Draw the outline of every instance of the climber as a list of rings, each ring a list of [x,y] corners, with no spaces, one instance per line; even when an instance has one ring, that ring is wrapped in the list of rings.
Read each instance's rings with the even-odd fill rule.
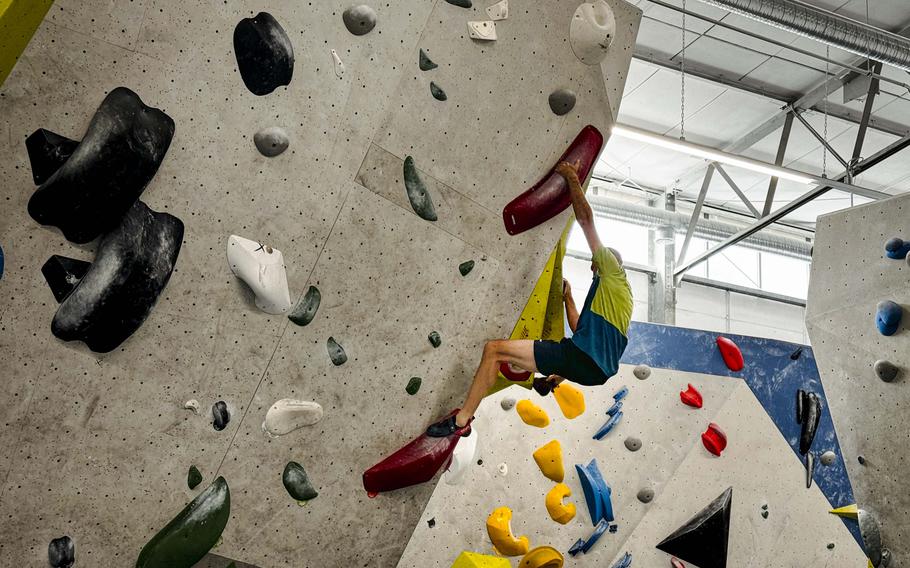
[[[627,343],[627,334],[633,305],[632,294],[619,252],[602,244],[596,229],[593,212],[586,198],[577,174],[579,162],[572,164],[562,161],[555,170],[567,180],[576,219],[582,229],[592,253],[593,281],[580,314],[575,307],[568,287],[564,282],[564,298],[569,324],[575,335],[560,341],[544,340],[491,340],[485,344],[481,361],[463,406],[457,413],[429,426],[426,433],[434,438],[455,435],[468,436],[473,415],[483,398],[496,381],[498,368],[504,362],[525,370],[546,375],[551,387],[564,379],[583,385],[592,386],[601,385],[618,372],[619,361]]]

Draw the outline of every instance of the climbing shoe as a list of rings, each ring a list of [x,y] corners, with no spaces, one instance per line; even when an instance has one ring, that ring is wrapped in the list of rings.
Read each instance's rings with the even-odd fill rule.
[[[470,420],[465,427],[457,427],[455,415],[452,415],[429,426],[426,430],[426,434],[431,437],[445,437],[456,434],[465,437],[469,436],[471,432]]]

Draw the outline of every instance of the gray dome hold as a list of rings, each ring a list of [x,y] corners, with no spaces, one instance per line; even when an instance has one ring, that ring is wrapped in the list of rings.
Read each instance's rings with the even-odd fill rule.
[[[356,36],[364,35],[370,32],[375,26],[377,22],[377,16],[375,10],[371,7],[367,5],[360,5],[347,8],[343,13],[342,17],[344,24],[350,33]]]
[[[634,452],[638,451],[642,447],[642,443],[640,439],[635,437],[628,437],[624,442],[625,446],[629,451]]]
[[[899,368],[888,360],[877,360],[874,365],[874,370],[879,379],[885,382],[893,382],[899,373]]]
[[[820,462],[825,466],[829,466],[833,464],[836,460],[837,457],[834,451],[828,450],[821,454],[820,458]]]
[[[633,370],[633,374],[637,379],[641,380],[645,380],[650,377],[651,372],[651,368],[646,365],[637,365]]]
[[[654,490],[650,488],[644,488],[639,491],[637,495],[637,499],[641,502],[646,504],[651,502],[655,495]]]
[[[574,107],[576,103],[576,95],[573,91],[566,89],[558,89],[550,94],[548,101],[551,109],[556,115],[561,116],[570,112]]]
[[[265,156],[270,157],[274,157],[279,155],[287,149],[289,145],[289,139],[285,131],[279,127],[268,127],[261,130],[254,135],[254,143],[260,153]]]
[[[512,409],[516,405],[516,400],[510,397],[502,400],[501,405],[502,409],[507,411]]]

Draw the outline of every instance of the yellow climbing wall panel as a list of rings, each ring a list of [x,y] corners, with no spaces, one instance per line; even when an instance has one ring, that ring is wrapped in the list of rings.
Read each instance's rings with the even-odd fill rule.
[[[14,67],[19,57],[43,19],[54,0],[0,0],[0,84],[1,86]]]

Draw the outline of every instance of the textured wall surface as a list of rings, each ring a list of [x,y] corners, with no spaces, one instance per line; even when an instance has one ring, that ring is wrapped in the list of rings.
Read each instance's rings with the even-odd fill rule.
[[[518,238],[505,235],[500,208],[549,169],[581,127],[590,122],[606,132],[618,109],[640,12],[617,0],[618,38],[602,68],[584,66],[573,56],[566,35],[577,1],[513,2],[509,19],[498,23],[499,42],[482,44],[467,39],[466,21],[485,18],[483,2],[468,11],[439,0],[372,2],[380,22],[369,35],[354,37],[342,26],[340,1],[58,0],[0,92],[0,240],[6,255],[6,273],[0,281],[0,445],[0,565],[43,565],[48,540],[65,533],[75,538],[80,566],[130,566],[142,545],[192,498],[184,477],[194,463],[208,481],[223,474],[232,490],[232,515],[216,553],[258,566],[394,566],[430,494],[430,484],[368,499],[361,486],[361,472],[420,432],[428,421],[460,402],[484,339],[508,334],[563,225],[564,215]],[[184,243],[173,277],[143,327],[119,348],[103,356],[53,338],[49,328],[56,304],[39,271],[51,253],[91,260],[94,245],[74,246],[53,229],[39,227],[25,212],[33,186],[23,140],[39,126],[78,140],[105,93],[122,84],[175,119],[177,134],[160,169],[142,197],[154,209],[172,212],[186,223]],[[294,300],[315,284],[323,294],[317,319],[303,329],[258,311],[227,265],[224,249],[232,232],[282,250]],[[291,85],[262,98],[247,92],[238,73],[230,36],[237,21],[266,9],[284,26],[294,46],[296,62]],[[314,399],[326,409],[322,423],[272,440],[259,430],[266,411],[276,398]],[[435,224],[418,219],[402,196],[401,162],[412,154],[441,215]],[[321,496],[299,508],[281,486],[281,472],[288,459],[303,463]],[[252,134],[268,126],[283,126],[292,140],[287,152],[271,160],[257,153]],[[575,111],[560,118],[549,112],[547,94],[568,86],[580,95]],[[226,400],[233,418],[225,431],[214,432],[208,408],[217,400]],[[341,341],[350,359],[343,367],[331,366],[324,343],[330,335]],[[422,46],[440,67],[421,73],[416,62]],[[423,376],[423,388],[412,398],[403,391],[410,376]],[[447,90],[448,102],[438,102],[428,93],[431,79]],[[434,351],[425,338],[431,329],[441,332],[443,345]],[[182,409],[190,397],[202,402],[203,417]],[[476,258],[475,270],[463,279],[457,264]],[[344,62],[344,74],[335,74],[333,48]]]
[[[876,514],[881,522],[883,543],[893,554],[892,566],[902,566],[910,562],[910,496],[907,492],[905,470],[910,454],[908,443],[906,409],[910,402],[906,373],[910,360],[906,347],[909,335],[906,314],[897,333],[889,337],[881,336],[875,326],[876,305],[883,300],[892,300],[906,308],[910,305],[909,268],[903,260],[893,260],[884,256],[884,241],[893,236],[906,237],[910,232],[905,206],[910,211],[910,198],[900,197],[866,205],[819,218],[807,308],[807,326],[818,360],[818,364],[858,505]],[[879,380],[872,368],[878,359],[885,359],[905,369],[897,381],[888,384]],[[866,465],[858,463],[861,455]]]
[[[2,85],[12,70],[26,46],[41,22],[54,0],[0,0],[0,85]]]

